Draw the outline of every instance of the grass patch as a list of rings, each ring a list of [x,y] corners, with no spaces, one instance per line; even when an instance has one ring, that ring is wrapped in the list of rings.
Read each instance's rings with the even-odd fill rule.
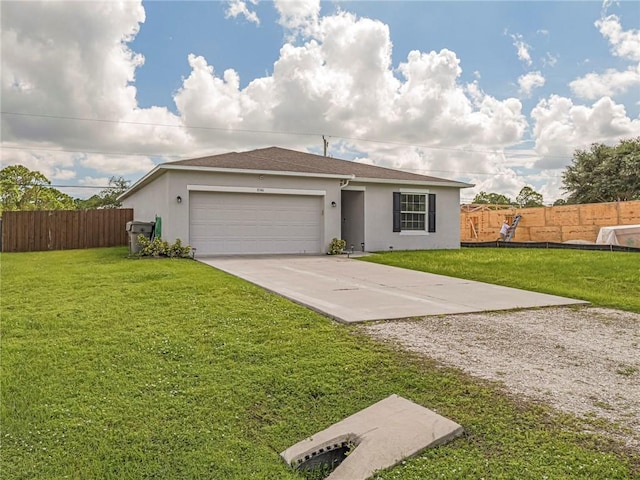
[[[639,369],[637,367],[629,365],[621,365],[616,371],[617,374],[624,376],[632,376],[638,373]]]
[[[385,252],[361,258],[361,260],[484,282],[584,300],[596,305],[640,312],[640,255],[634,253],[544,249],[468,248],[457,250],[446,250]]]
[[[542,478],[627,479],[637,473],[640,460],[595,436],[584,434],[576,420],[541,406],[515,403],[503,396],[498,388],[414,355],[403,353],[359,334],[357,328],[336,324],[322,316],[222,272],[190,260],[126,260],[126,248],[11,254],[2,255],[2,367],[0,402],[2,448],[0,463],[3,478],[20,479],[304,479],[282,462],[278,453],[300,440],[389,395],[397,393],[463,424],[466,435],[446,446],[433,449],[395,469],[380,473],[378,479],[471,478]]]

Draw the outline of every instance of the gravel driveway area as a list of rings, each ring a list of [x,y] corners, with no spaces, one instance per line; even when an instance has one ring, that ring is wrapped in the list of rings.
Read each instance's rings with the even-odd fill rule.
[[[563,307],[503,312],[426,317],[416,320],[381,322],[364,326],[363,330],[377,339],[393,341],[406,350],[422,354],[446,364],[460,368],[472,375],[501,382],[511,393],[544,402],[563,411],[582,416],[597,416],[619,424],[616,434],[630,447],[640,446],[640,314],[594,307]]]

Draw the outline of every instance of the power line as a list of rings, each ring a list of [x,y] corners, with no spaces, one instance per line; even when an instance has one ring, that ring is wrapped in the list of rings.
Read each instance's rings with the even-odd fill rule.
[[[76,188],[97,189],[114,189],[118,187],[106,186],[102,186],[80,185],[65,185],[52,184],[46,186],[57,188]]]
[[[49,184],[44,184],[22,183],[15,183],[6,183],[6,185],[23,187],[25,186],[36,187],[51,188],[49,187],[58,188],[76,188],[99,189],[114,189],[119,187],[110,186],[88,185],[71,185]]]
[[[5,146],[0,144],[0,149],[30,150],[36,150],[69,153],[82,153],[106,155],[127,156],[159,157],[168,158],[181,158],[181,156],[176,154],[172,155],[151,153],[138,153],[116,152],[95,151],[85,150],[78,150],[62,148],[54,148],[34,146]]]
[[[52,115],[14,112],[0,111],[0,114],[5,115],[31,117],[80,121],[86,121],[106,123],[119,124],[178,128],[207,130],[233,132],[271,134],[305,136],[316,136],[319,134],[313,133],[291,132],[270,131],[268,130],[244,129],[238,129],[223,127],[218,127],[178,124],[166,124],[147,122],[138,122],[122,120],[117,120],[93,118]]]
[[[175,154],[170,155],[155,153],[137,153],[115,152],[80,150],[53,148],[26,145],[24,146],[7,146],[0,144],[0,149],[29,150],[36,150],[53,152],[72,153],[79,153],[105,155],[130,156],[152,157],[173,158],[180,158],[183,156]],[[474,172],[472,171],[460,172],[452,170],[432,169],[402,168],[402,170],[414,172],[419,172],[426,173],[430,172],[449,173],[456,174],[462,176],[469,175],[496,176],[495,172],[490,173],[484,172]],[[548,176],[554,178],[561,175]]]
[[[166,124],[147,122],[139,122],[120,120],[65,116],[3,111],[0,111],[0,114],[5,115],[54,119],[95,122],[119,124],[149,126],[175,128],[196,129],[202,130],[219,131],[234,133],[246,133],[267,134],[301,136],[317,136],[322,135],[319,133],[297,132],[287,132],[271,130],[243,129],[223,127],[215,127],[195,125],[188,125]],[[388,140],[381,140],[335,135],[328,135],[331,137],[346,140],[413,147],[436,150],[450,151],[468,153],[501,154],[505,154],[505,149],[487,150],[483,150],[449,147],[444,147],[418,144]],[[554,158],[567,160],[568,156],[552,155],[545,155],[546,158]],[[518,153],[516,149],[509,152]]]

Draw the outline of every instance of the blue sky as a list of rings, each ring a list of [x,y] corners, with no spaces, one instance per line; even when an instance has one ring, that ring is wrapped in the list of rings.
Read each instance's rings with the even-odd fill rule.
[[[626,63],[622,60],[612,61],[608,46],[592,23],[600,16],[602,4],[598,2],[513,2],[497,1],[489,2],[359,1],[355,2],[325,2],[321,4],[321,12],[334,12],[340,8],[361,16],[380,20],[389,25],[393,47],[393,64],[397,65],[412,50],[431,51],[445,48],[455,51],[462,63],[463,71],[461,81],[470,82],[475,79],[474,72],[480,72],[484,91],[497,97],[517,95],[517,78],[529,69],[517,58],[511,35],[519,34],[530,44],[534,69],[552,72],[547,77],[547,85],[539,90],[537,96],[527,100],[530,107],[535,106],[535,98],[549,92],[564,95],[570,94],[567,79],[613,66],[620,68]],[[271,73],[284,37],[282,28],[277,25],[277,15],[271,4],[265,1],[254,8],[262,21],[258,26],[241,18],[225,19],[226,4],[219,2],[143,2],[147,17],[131,47],[135,51],[145,52],[145,64],[136,72],[136,84],[139,89],[138,98],[141,106],[164,105],[176,111],[171,95],[181,86],[181,77],[189,74],[188,53],[204,56],[220,72],[230,68],[239,72],[242,87],[253,79]],[[614,8],[630,27],[640,27],[640,7],[635,2],[624,2]],[[636,117],[640,111],[640,105],[631,101],[629,113]],[[551,68],[547,54],[558,60]]]
[[[561,196],[561,175],[576,148],[586,148],[593,142],[611,143],[640,135],[640,2],[509,2],[358,1],[354,2],[280,1],[106,2],[2,2],[2,164],[21,163],[46,174],[54,184],[76,186],[65,190],[80,197],[94,193],[114,175],[136,180],[161,161],[274,145],[319,153],[323,133],[330,138],[330,155],[475,183],[477,187],[463,192],[465,202],[482,189],[514,197],[525,184],[536,188],[549,203]]]

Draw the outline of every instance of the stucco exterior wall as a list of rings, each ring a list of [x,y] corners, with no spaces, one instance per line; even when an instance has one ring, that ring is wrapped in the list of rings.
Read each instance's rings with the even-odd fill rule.
[[[449,187],[427,187],[420,185],[375,184],[351,182],[349,186],[364,190],[364,242],[366,251],[387,251],[391,246],[395,250],[438,249],[459,249],[460,233],[459,188]],[[172,242],[179,238],[186,244],[190,244],[189,231],[189,185],[196,186],[255,188],[257,195],[259,189],[319,190],[327,192],[322,198],[323,209],[322,216],[323,221],[321,241],[325,251],[333,238],[342,238],[342,200],[340,179],[277,175],[268,175],[175,170],[167,171],[124,200],[123,206],[134,209],[134,220],[153,221],[157,215],[162,218],[162,239]],[[436,233],[393,232],[393,210],[392,193],[400,190],[426,192],[436,194]],[[361,248],[357,241],[356,250]],[[176,201],[179,196],[182,202]]]
[[[122,201],[123,208],[134,208],[134,220],[148,222],[154,221],[156,216],[160,216],[164,219],[169,210],[168,177],[166,174],[161,176],[144,188],[137,191]]]
[[[460,190],[456,188],[430,187],[403,185],[369,184],[365,185],[352,183],[353,186],[361,185],[365,187],[365,250],[370,251],[388,251],[392,246],[394,250],[449,249],[459,249],[459,206]],[[393,232],[392,192],[405,191],[412,190],[436,194],[436,232],[416,234],[415,232]]]
[[[327,248],[332,238],[340,236],[340,180],[308,177],[293,177],[277,175],[267,175],[190,171],[169,171],[125,200],[123,204],[134,209],[135,220],[152,221],[157,215],[162,217],[162,239],[172,242],[179,238],[185,243],[189,244],[189,194],[188,185],[256,188],[256,193],[261,189],[322,190],[326,191],[323,201],[323,212],[322,245]],[[179,195],[182,199],[181,203],[176,202]],[[332,207],[331,202],[336,202],[336,207]]]

